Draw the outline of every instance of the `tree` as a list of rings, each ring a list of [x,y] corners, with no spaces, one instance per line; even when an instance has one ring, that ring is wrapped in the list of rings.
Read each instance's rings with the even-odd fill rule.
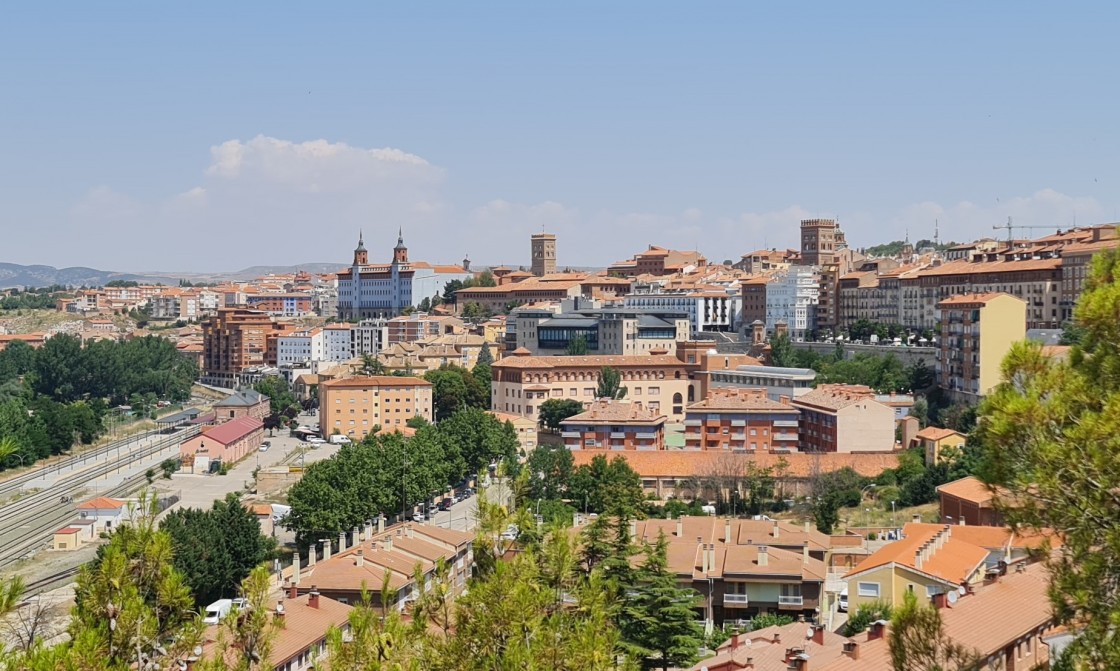
[[[437,425],[436,430],[444,438],[447,452],[445,459],[450,467],[452,482],[469,473],[478,473],[494,462],[503,461],[508,465],[516,465],[519,445],[516,432],[510,423],[498,420],[494,415],[477,408],[464,408],[455,412]]]
[[[596,398],[605,398],[615,400],[620,400],[625,398],[627,392],[627,388],[621,385],[621,374],[616,370],[608,366],[605,366],[601,368]]]
[[[133,512],[134,522],[118,527],[92,563],[83,566],[78,574],[70,633],[75,642],[100,650],[100,655],[111,668],[128,668],[141,654],[164,668],[170,668],[189,654],[200,634],[200,624],[186,579],[174,567],[172,542],[169,535],[156,530],[153,521],[155,497],[142,496],[138,508]]]
[[[578,334],[569,340],[566,350],[566,354],[569,356],[583,356],[589,354],[587,339],[583,334]]]
[[[267,566],[257,566],[241,581],[239,591],[246,604],[241,608],[235,608],[221,621],[214,650],[199,666],[200,671],[256,671],[273,668],[270,659],[272,645],[278,632],[278,626],[269,607],[270,593],[270,575]]]
[[[924,428],[929,425],[929,417],[930,409],[928,401],[924,398],[916,398],[908,414],[918,420],[920,428]]]
[[[891,620],[888,643],[893,671],[970,671],[978,666],[980,659],[979,653],[949,639],[944,631],[940,611],[932,605],[919,603],[914,593],[909,591],[904,593],[903,603]]]
[[[445,284],[442,296],[442,302],[451,305],[456,305],[456,292],[464,288],[464,283],[460,280],[456,279],[450,281]]]
[[[751,630],[755,631],[772,626],[784,626],[793,622],[793,617],[788,615],[774,614],[767,613],[758,615],[751,619]]]
[[[433,403],[436,421],[441,421],[460,409],[467,408],[488,408],[490,403],[490,395],[475,378],[470,370],[455,365],[443,365],[438,369],[425,373],[424,379],[433,384]]]
[[[1096,256],[1086,288],[1074,310],[1074,319],[1083,330],[1081,345],[1074,345],[1067,362],[1045,356],[1039,345],[1025,342],[1014,345],[1002,363],[1002,382],[982,403],[976,436],[984,450],[983,478],[994,486],[995,502],[1009,524],[1016,530],[1050,530],[1062,540],[1062,552],[1049,558],[1052,606],[1060,622],[1074,622],[1081,633],[1071,652],[1076,668],[1099,670],[1120,668],[1120,644],[1115,635],[1115,624],[1120,618],[1120,586],[1112,579],[1120,559],[1120,526],[1116,523],[1120,502],[1120,477],[1115,456],[1120,428],[1120,321],[1115,316],[1120,313],[1120,254],[1113,249]]]
[[[770,339],[770,365],[778,367],[797,367],[800,363],[796,352],[793,348],[789,335],[781,332]]]
[[[915,392],[924,391],[934,386],[936,382],[934,370],[930,368],[923,359],[918,359],[913,363],[907,367],[906,372],[908,380],[909,389]]]
[[[361,355],[361,371],[364,376],[379,376],[385,374],[385,367],[375,354],[366,353]]]
[[[538,413],[540,423],[546,428],[557,432],[561,427],[561,422],[570,417],[583,412],[583,406],[579,401],[572,399],[563,399],[556,398],[546,400],[539,406]]]
[[[554,446],[540,445],[528,457],[526,468],[528,472],[529,484],[528,496],[530,500],[557,500],[563,498],[567,493],[574,468],[573,454],[564,445]]]
[[[589,512],[606,513],[631,517],[639,513],[645,498],[640,477],[629,465],[624,457],[616,456],[610,462],[604,455],[596,455],[589,464],[580,465],[572,475],[569,491],[572,502],[579,509],[585,509]]]
[[[480,351],[475,364],[471,371],[472,377],[481,391],[480,406],[488,410],[491,406],[492,382],[492,371],[491,366],[493,362],[493,356],[491,352],[489,343],[484,343]]]
[[[647,664],[656,664],[666,671],[671,667],[688,667],[696,660],[703,638],[703,631],[692,609],[698,597],[694,590],[680,588],[677,583],[677,576],[668,569],[667,556],[668,542],[663,531],[654,545],[645,547],[645,559],[637,574],[638,586],[634,596],[624,595],[620,624],[624,636],[623,644],[633,655],[643,658]]]
[[[461,313],[464,318],[475,323],[485,320],[492,316],[492,312],[487,308],[476,302],[469,302],[464,305]]]
[[[191,508],[172,510],[160,525],[160,530],[170,535],[174,548],[173,566],[185,576],[197,604],[203,607],[221,597],[232,595],[253,568],[268,560],[275,552],[275,541],[261,534],[259,522],[241,502],[236,494],[231,493],[223,500],[214,502],[210,510],[205,511]]]
[[[270,402],[270,416],[275,418],[281,425],[298,415],[301,407],[290,389],[287,381],[284,377],[277,375],[271,375],[262,378],[254,387],[255,391],[269,398]]]

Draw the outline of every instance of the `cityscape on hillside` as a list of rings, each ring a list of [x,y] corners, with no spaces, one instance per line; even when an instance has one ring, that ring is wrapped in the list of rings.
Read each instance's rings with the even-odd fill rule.
[[[1100,57],[1120,7],[946,7],[744,3],[389,6],[378,2],[259,7],[201,2],[192,5],[12,7],[0,25],[6,88],[0,170],[0,671],[1117,671],[1120,654],[1120,207],[1109,61]]]

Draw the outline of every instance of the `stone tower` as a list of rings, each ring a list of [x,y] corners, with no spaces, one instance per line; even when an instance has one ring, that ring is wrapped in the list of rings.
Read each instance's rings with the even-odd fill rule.
[[[532,262],[531,269],[532,275],[539,276],[556,273],[556,235],[547,233],[533,234],[531,240]]]
[[[814,265],[814,266],[831,264],[835,262],[837,249],[837,235],[838,229],[835,219],[808,219],[801,221],[801,265]]]

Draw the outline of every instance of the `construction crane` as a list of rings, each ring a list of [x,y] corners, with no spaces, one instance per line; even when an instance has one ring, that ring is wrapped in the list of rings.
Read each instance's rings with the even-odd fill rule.
[[[1013,229],[1047,229],[1051,228],[1050,226],[1030,225],[1013,225],[1012,221],[1012,217],[1009,216],[1006,224],[993,226],[993,230],[997,230],[1006,229],[1009,243],[1013,241]]]

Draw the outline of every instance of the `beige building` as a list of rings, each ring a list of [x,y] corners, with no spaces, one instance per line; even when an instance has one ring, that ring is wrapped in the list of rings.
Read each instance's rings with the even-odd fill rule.
[[[670,422],[682,422],[690,385],[688,364],[676,357],[661,352],[628,356],[532,356],[528,350],[521,348],[492,365],[492,409],[538,421],[540,404],[549,399],[576,399],[588,408],[595,399],[600,373],[603,367],[611,367],[622,375],[621,385],[627,388],[627,400],[668,416]]]
[[[1002,361],[1013,343],[1025,339],[1027,306],[1025,301],[1005,293],[963,294],[938,303],[940,314],[941,330],[938,357],[936,368],[938,384],[955,399],[975,403],[999,383]]]
[[[539,233],[531,235],[532,274],[539,277],[556,272],[556,245],[557,239],[554,234],[546,233]]]
[[[790,404],[800,411],[800,450],[806,452],[881,452],[894,450],[895,444],[895,412],[893,408],[877,400],[874,391],[863,385],[823,384],[811,392],[792,399]]]
[[[368,376],[324,381],[319,384],[319,415],[321,432],[324,438],[336,433],[347,436],[352,440],[361,440],[377,426],[386,431],[405,426],[408,420],[417,415],[432,422],[432,384],[424,380],[412,377],[382,376]]]

